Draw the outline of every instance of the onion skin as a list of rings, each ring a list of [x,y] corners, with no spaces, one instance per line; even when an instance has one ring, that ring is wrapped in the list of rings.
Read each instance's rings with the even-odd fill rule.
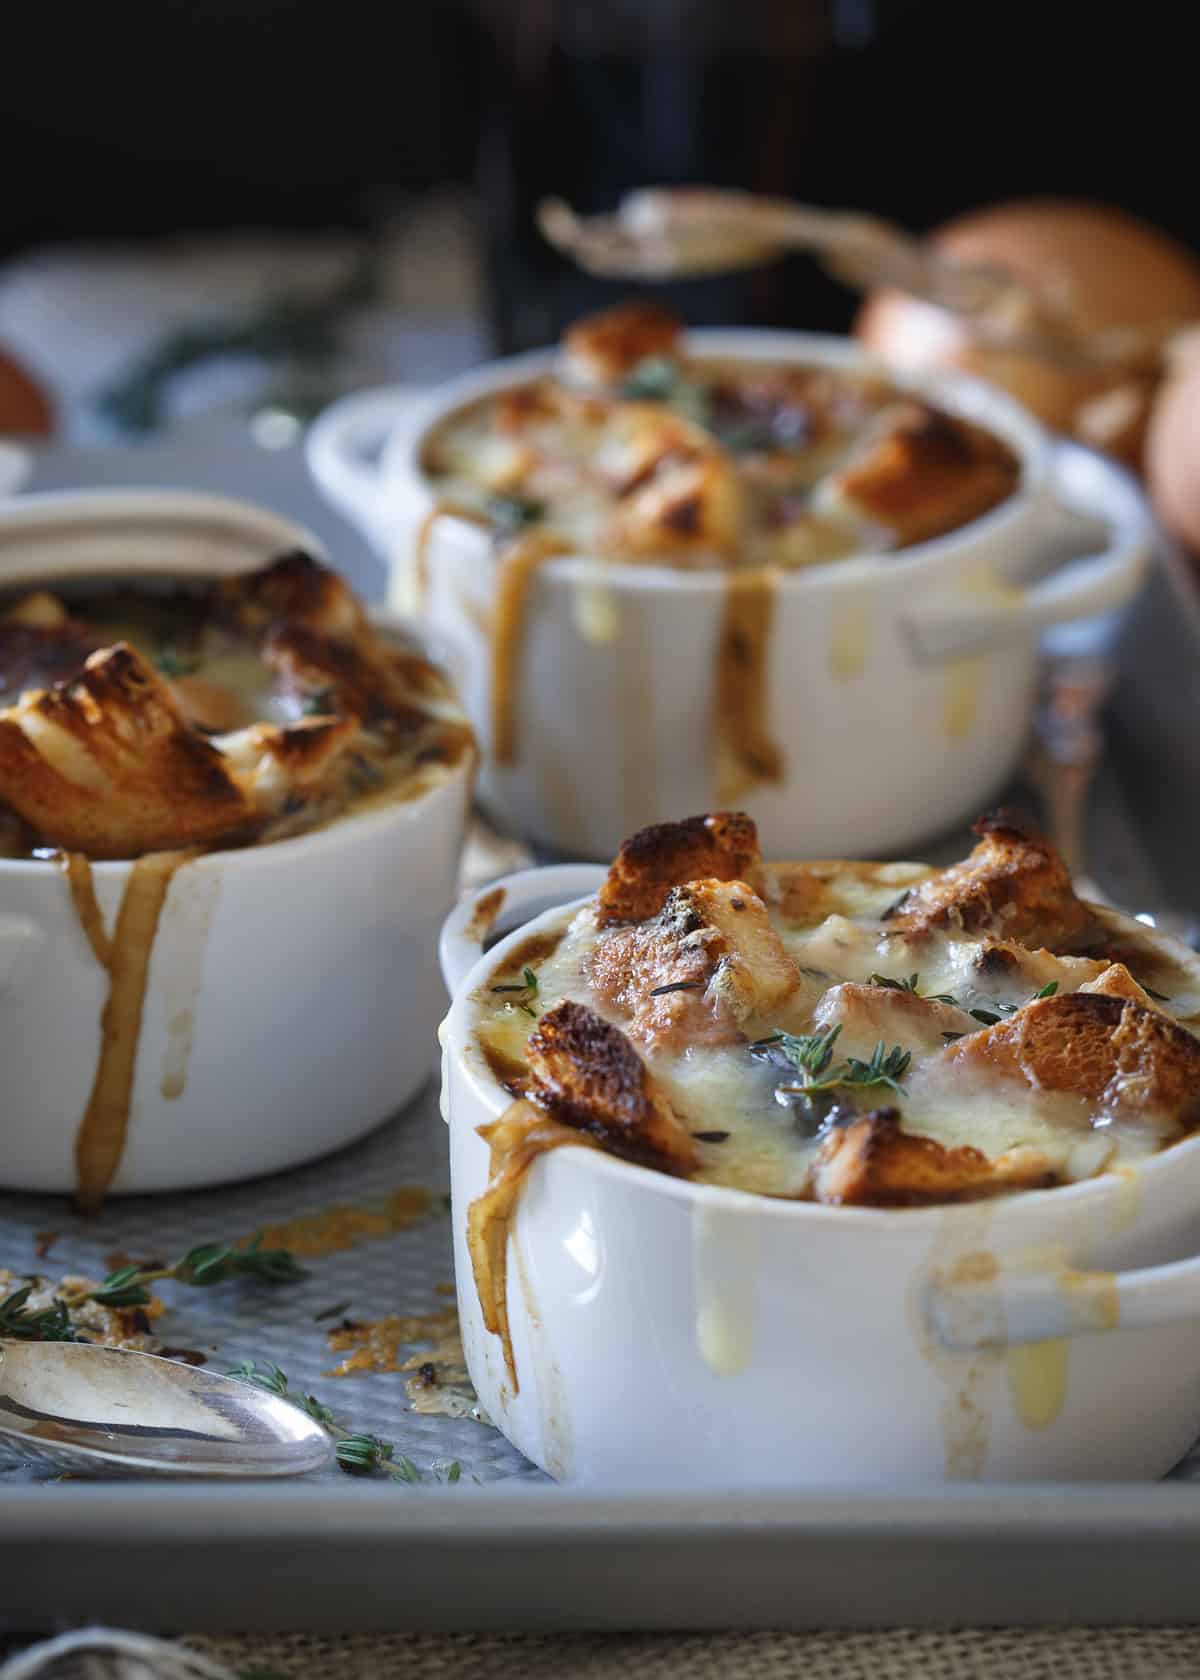
[[[1200,259],[1170,237],[1113,208],[1079,202],[1046,200],[1016,202],[973,213],[948,223],[930,237],[938,248],[955,259],[1008,271],[1048,292],[1051,299],[1069,296],[1076,319],[1083,328],[1200,321]],[[1072,432],[1081,408],[1129,376],[1123,373],[1084,373],[1058,368],[1028,356],[994,351],[974,344],[965,328],[949,314],[896,292],[882,291],[867,298],[853,329],[862,342],[896,365],[912,369],[954,368],[980,376],[1010,391],[1051,428]],[[1140,447],[1140,436],[1120,449],[1126,455]]]
[[[1146,444],[1147,479],[1155,509],[1169,530],[1195,551],[1200,552],[1200,359],[1189,358],[1162,386],[1151,415]]]
[[[17,361],[0,350],[0,435],[6,434],[33,437],[49,437],[54,429],[54,415],[49,401],[42,389]]]

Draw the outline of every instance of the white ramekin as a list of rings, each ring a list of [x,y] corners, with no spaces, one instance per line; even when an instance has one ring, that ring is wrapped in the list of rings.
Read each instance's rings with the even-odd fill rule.
[[[453,900],[471,778],[470,756],[420,799],[363,812],[306,835],[264,847],[209,853],[183,866],[173,877],[153,947],[125,1153],[113,1188],[117,1193],[191,1189],[287,1168],[350,1142],[399,1109],[429,1075],[434,1030],[445,1003],[434,966],[437,927]],[[3,1119],[0,1188],[63,1193],[75,1189],[74,1143],[96,1069],[107,979],[90,952],[61,871],[50,861],[0,859],[0,1108]],[[168,493],[116,492],[27,498],[0,513],[0,587],[79,576],[152,572],[201,577],[248,570],[295,546],[321,553],[310,534],[258,509],[214,497]],[[105,861],[92,866],[97,900],[111,930],[132,864]]]
[[[928,1210],[845,1209],[775,1200],[670,1178],[587,1148],[563,1147],[535,1161],[522,1190],[508,1249],[508,1307],[519,1389],[513,1393],[498,1340],[484,1329],[466,1245],[466,1209],[488,1184],[489,1149],[476,1133],[509,1105],[474,1040],[479,988],[517,945],[560,924],[603,876],[578,867],[530,871],[504,881],[505,918],[569,897],[572,906],[540,914],[480,958],[471,902],[452,913],[441,938],[442,966],[455,1001],[443,1026],[443,1112],[449,1125],[459,1309],[467,1364],[483,1405],[509,1440],[555,1477],[584,1484],[671,1488],[874,1483],[899,1480],[1141,1479],[1163,1475],[1189,1448],[1200,1429],[1200,1140],[1194,1137],[1126,1171],[1063,1188]]]
[[[1007,395],[974,381],[895,374],[898,383],[990,428],[1016,451],[1022,466],[1019,492],[991,513],[946,536],[886,557],[857,557],[787,575],[778,586],[770,646],[769,729],[786,757],[786,778],[736,795],[757,823],[769,856],[886,856],[982,808],[1016,766],[1032,721],[1038,637],[1048,627],[1112,611],[1136,590],[1149,552],[1151,524],[1140,490],[1118,467],[1076,446],[1055,442]],[[519,669],[516,762],[502,767],[491,755],[489,618],[496,569],[487,534],[472,524],[444,517],[429,538],[427,618],[447,645],[466,708],[485,750],[480,797],[500,821],[548,849],[606,858],[638,827],[723,803],[714,780],[714,676],[724,594],[721,575],[647,566],[602,568],[585,555],[556,558],[538,570],[531,589]],[[391,560],[397,599],[409,588],[414,534],[437,498],[419,460],[431,426],[475,397],[554,368],[555,352],[545,351],[490,365],[415,401],[411,390],[367,392],[341,400],[309,433],[309,467],[325,492]],[[879,370],[880,364],[843,338],[754,331],[704,331],[689,335],[688,347],[700,354]],[[609,622],[612,638],[598,643],[585,628]]]

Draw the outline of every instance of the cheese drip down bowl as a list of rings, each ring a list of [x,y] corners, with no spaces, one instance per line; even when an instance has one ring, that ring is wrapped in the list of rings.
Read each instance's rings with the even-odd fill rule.
[[[438,924],[452,902],[474,761],[462,729],[463,748],[410,787],[380,790],[306,831],[253,843],[160,849],[135,857],[0,855],[0,1054],[4,1140],[0,1185],[9,1190],[79,1193],[93,1205],[102,1194],[192,1189],[284,1169],[351,1142],[400,1108],[429,1076],[429,1043],[443,1004],[433,962]],[[250,575],[288,552],[320,553],[309,534],[252,507],[208,496],[123,492],[31,498],[0,515],[0,585],[6,605],[23,593],[113,583],[137,589],[147,580],[196,582]]]
[[[1078,1182],[938,1206],[840,1206],[764,1195],[680,1177],[617,1157],[577,1133],[527,1163],[505,1236],[505,1303],[511,1359],[488,1317],[470,1234],[471,1210],[496,1183],[495,1128],[512,1109],[511,1066],[486,1046],[492,986],[554,946],[605,877],[575,866],[526,872],[501,883],[504,919],[531,919],[480,955],[475,904],[454,911],[442,935],[442,964],[455,999],[443,1026],[443,1113],[449,1126],[458,1303],[467,1362],[484,1409],[515,1446],[559,1480],[624,1488],[785,1487],[906,1481],[1123,1480],[1163,1476],[1191,1446],[1200,1427],[1200,1142],[1195,1136]],[[1145,931],[1112,915],[1108,930],[1145,940]],[[1194,955],[1178,949],[1171,959],[1200,974]]]
[[[991,435],[1018,463],[1017,487],[989,511],[931,539],[777,571],[693,561],[682,567],[647,553],[614,561],[585,543],[538,551],[536,534],[523,554],[517,612],[501,600],[494,534],[454,509],[426,464],[430,447],[450,420],[480,401],[561,370],[559,352],[540,352],[485,367],[418,399],[401,389],[347,397],[314,424],[307,448],[317,482],[392,562],[394,598],[423,613],[445,644],[484,754],[480,796],[497,819],[549,849],[576,856],[608,857],[633,829],[689,811],[736,802],[756,818],[768,850],[779,855],[876,855],[907,845],[980,809],[1017,765],[1032,719],[1039,637],[1049,627],[1116,610],[1136,591],[1149,552],[1150,520],[1134,482],[1102,457],[1053,440],[1007,395],[966,378],[898,375],[843,339],[796,334],[714,330],[687,334],[686,354],[756,366],[878,378]]]

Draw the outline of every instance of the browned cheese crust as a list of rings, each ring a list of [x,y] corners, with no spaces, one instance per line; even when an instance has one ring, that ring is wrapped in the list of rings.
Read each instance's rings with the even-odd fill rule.
[[[1015,941],[1024,946],[1044,945],[1053,950],[1078,946],[1092,925],[1089,909],[1075,896],[1067,868],[1052,845],[1009,812],[1001,811],[980,820],[973,829],[981,841],[963,862],[942,871],[908,892],[887,917],[890,928],[913,937],[934,928],[959,928],[966,933],[993,934],[999,939]]]
[[[897,1109],[888,1108],[865,1114],[848,1125],[830,1128],[813,1169],[813,1196],[823,1204],[907,1207],[977,1199],[1012,1190],[1051,1187],[1057,1180],[1048,1163],[1033,1150],[1019,1150],[993,1160],[971,1147],[947,1148],[932,1139],[902,1132]]]
[[[584,1006],[567,1000],[544,1013],[528,1042],[527,1059],[534,1085],[529,1094],[559,1122],[594,1137],[621,1157],[682,1176],[695,1169],[696,1153],[691,1136],[653,1086],[652,1079],[625,1034]]]
[[[598,922],[601,927],[619,923],[644,921],[660,912],[671,889],[706,877],[720,881],[745,880],[757,893],[765,883],[756,827],[745,813],[720,812],[643,828],[624,842],[598,895]]]

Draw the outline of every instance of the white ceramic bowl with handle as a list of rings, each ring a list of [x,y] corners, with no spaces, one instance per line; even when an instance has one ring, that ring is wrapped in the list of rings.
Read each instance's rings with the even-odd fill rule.
[[[952,1480],[1145,1479],[1166,1474],[1200,1434],[1200,1136],[1189,1139],[1118,1175],[966,1205],[908,1210],[841,1208],[777,1200],[671,1178],[588,1148],[563,1147],[537,1159],[525,1179],[509,1241],[507,1301],[519,1389],[512,1390],[499,1340],[484,1328],[466,1244],[466,1208],[488,1185],[489,1149],[476,1133],[510,1104],[474,1040],[479,989],[513,948],[562,923],[600,883],[604,871],[579,867],[529,871],[503,881],[503,917],[536,916],[480,958],[474,900],[453,911],[441,938],[442,967],[455,1000],[443,1027],[443,1111],[449,1127],[459,1309],[468,1368],[485,1410],[519,1449],[555,1477],[584,1484],[667,1489]]]
[[[768,728],[786,758],[784,780],[738,792],[735,801],[755,818],[768,853],[791,856],[886,856],[982,808],[1015,768],[1033,716],[1038,639],[1048,628],[1111,612],[1131,598],[1145,570],[1152,528],[1143,497],[1129,476],[1097,454],[1054,440],[1006,394],[968,379],[891,374],[896,382],[990,429],[1013,448],[1022,466],[1018,492],[989,513],[943,537],[889,555],[852,557],[785,575],[777,585],[769,651]],[[606,858],[638,827],[725,803],[716,785],[713,729],[716,658],[725,594],[724,575],[654,566],[603,566],[585,554],[556,557],[537,570],[529,594],[516,697],[516,760],[501,766],[492,756],[490,619],[496,568],[488,534],[473,524],[445,516],[429,535],[426,616],[447,645],[466,708],[485,751],[480,797],[501,822],[550,850]],[[365,392],[335,404],[309,431],[308,464],[324,491],[392,561],[395,596],[407,600],[415,532],[438,499],[420,459],[429,430],[451,412],[488,392],[554,370],[557,353],[548,350],[491,365],[418,400],[409,390]],[[846,339],[758,331],[699,331],[685,341],[695,354],[881,372],[879,363]]]
[[[117,1193],[192,1189],[290,1167],[354,1140],[401,1107],[429,1075],[434,1030],[445,1003],[435,968],[436,931],[453,899],[473,767],[470,753],[441,783],[411,802],[376,807],[287,841],[201,855],[173,875],[153,944],[124,1155],[113,1188]],[[95,1076],[108,978],[91,953],[61,870],[49,860],[0,858],[0,1057],[4,1146],[0,1153],[0,1188],[67,1193],[76,1186],[75,1139]],[[27,498],[0,513],[0,590],[82,576],[211,576],[249,570],[296,546],[321,553],[310,534],[259,509],[209,496],[124,491]],[[92,864],[96,897],[110,933],[133,866],[119,861]]]

